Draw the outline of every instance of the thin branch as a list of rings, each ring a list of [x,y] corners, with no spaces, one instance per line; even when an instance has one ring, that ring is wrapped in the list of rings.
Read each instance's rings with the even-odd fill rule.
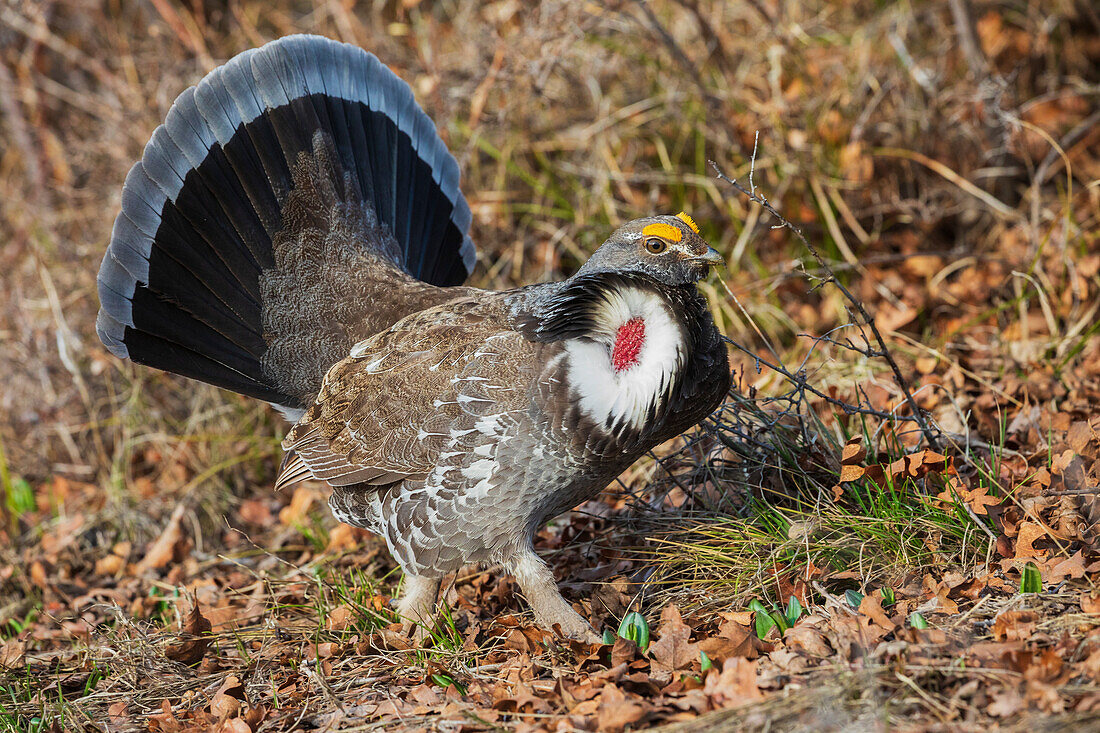
[[[919,420],[913,416],[899,416],[890,412],[879,410],[859,404],[852,404],[833,397],[821,391],[810,384],[801,369],[798,373],[793,373],[781,365],[771,363],[740,344],[722,335],[723,341],[753,358],[757,363],[781,375],[795,386],[796,390],[808,392],[834,406],[839,408],[846,414],[851,415],[858,414],[890,421],[907,422],[913,422],[919,424]],[[785,398],[771,398],[771,400],[780,400]]]
[[[704,82],[703,77],[694,63],[687,55],[657,17],[645,0],[635,0],[636,5],[640,8],[651,28],[660,38],[675,60],[695,83],[709,108],[718,109],[722,106],[721,100],[711,92]]]
[[[726,175],[712,159],[709,163],[720,180],[725,182],[763,208],[779,222],[778,226],[791,230],[814,258],[825,275],[818,287],[828,283],[834,284],[858,314],[857,325],[868,327],[881,355],[891,369],[893,377],[912,413],[913,419],[920,429],[929,447],[938,452],[942,452],[938,435],[928,422],[923,412],[916,402],[908,383],[879,330],[874,319],[860,300],[854,296],[838,278],[814,245],[812,245],[800,229],[787,220],[765,196],[757,192],[750,176],[750,190]],[[749,171],[754,170],[755,148],[754,143],[753,163]],[[827,399],[832,399],[818,393]]]
[[[974,30],[966,0],[949,0],[950,7],[958,39],[972,76],[978,78],[988,73],[988,64],[976,40]]]

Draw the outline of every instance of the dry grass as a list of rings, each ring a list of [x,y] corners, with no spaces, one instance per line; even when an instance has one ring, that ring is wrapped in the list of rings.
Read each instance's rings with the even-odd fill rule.
[[[859,339],[844,301],[799,240],[713,176],[708,159],[743,182],[748,176],[820,249],[840,280],[875,312],[923,405],[953,442],[1007,492],[1014,486],[996,467],[1008,417],[1022,402],[1003,380],[1050,364],[1051,381],[1071,385],[1093,378],[1097,328],[1098,134],[1100,20],[1087,2],[969,3],[976,53],[964,53],[950,3],[626,2],[417,2],[371,4],[194,0],[120,5],[62,1],[0,5],[0,263],[3,272],[0,455],[9,543],[2,552],[0,625],[37,618],[57,629],[75,617],[70,581],[123,541],[138,549],[158,535],[171,509],[182,502],[197,564],[181,576],[152,583],[164,592],[242,564],[264,594],[264,613],[283,620],[300,656],[325,639],[326,610],[393,590],[392,566],[376,554],[324,555],[333,521],[317,510],[263,535],[267,556],[236,534],[243,502],[257,498],[280,509],[291,497],[268,498],[284,426],[264,405],[112,359],[95,339],[95,280],[126,172],[178,92],[243,48],[292,32],[321,33],[371,49],[410,83],[460,160],[480,252],[475,284],[498,289],[569,274],[617,224],[640,215],[688,210],[728,261],[728,271],[703,286],[724,333],[744,348],[735,358],[741,388],[707,432],[684,446],[667,446],[621,480],[648,510],[592,520],[588,550],[605,560],[627,543],[653,582],[644,604],[651,611],[670,598],[697,609],[727,608],[773,592],[774,562],[858,564],[863,588],[938,565],[969,566],[989,554],[991,544],[974,522],[920,501],[899,503],[880,494],[826,506],[840,444],[862,432],[873,451],[896,457],[919,443],[908,426],[850,416],[804,390],[793,397],[791,380],[755,363],[748,353],[802,372],[816,389],[849,403],[893,410],[900,394],[882,360],[804,334]],[[118,612],[115,623],[69,642],[43,641],[49,662],[73,670],[93,661],[110,667],[109,682],[76,707],[61,705],[71,720],[92,719],[125,697],[145,716],[213,680],[170,666],[160,652],[180,609],[170,600]],[[407,657],[393,663],[340,661],[335,690],[319,684],[309,692],[314,724],[357,692],[384,684]],[[840,698],[837,720],[861,722],[879,700],[898,695],[899,682],[863,695],[864,681],[842,675],[812,700]],[[28,549],[78,515],[81,533],[40,566],[49,587],[39,584]],[[469,651],[455,651],[410,666],[405,679],[435,668],[491,677]],[[246,625],[217,639],[226,648],[278,642],[271,625]],[[757,714],[797,730],[798,715],[771,711],[787,698],[775,698]],[[264,668],[249,685],[269,684],[286,670]],[[280,605],[280,584],[295,584],[293,610]],[[163,687],[141,687],[150,667],[165,675]],[[20,710],[42,707],[29,682]],[[39,506],[15,501],[22,487],[33,489]],[[624,506],[620,491],[595,509]],[[568,526],[558,560],[571,558]]]

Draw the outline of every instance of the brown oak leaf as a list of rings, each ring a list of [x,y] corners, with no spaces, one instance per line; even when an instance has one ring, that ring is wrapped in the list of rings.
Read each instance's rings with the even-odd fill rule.
[[[847,441],[842,450],[841,464],[845,466],[861,464],[865,458],[867,453],[866,448],[862,446],[862,436],[855,436]]]
[[[859,606],[859,613],[867,617],[876,624],[888,631],[892,631],[896,626],[889,618],[882,607],[880,598],[872,594],[868,594],[863,597]]]
[[[645,701],[633,696],[629,698],[615,685],[609,684],[603,688],[597,713],[598,729],[610,733],[620,733],[626,726],[632,726],[645,718],[651,708]]]
[[[1042,538],[1046,537],[1047,533],[1043,527],[1037,523],[1029,521],[1024,521],[1020,526],[1015,548],[1015,555],[1016,559],[1023,559],[1036,557],[1044,557],[1047,551],[1033,548],[1033,543]]]
[[[1001,503],[1001,499],[987,495],[988,487],[981,486],[971,491],[961,487],[958,492],[961,499],[973,510],[976,515],[983,516],[988,515],[987,506],[995,506]]]
[[[199,604],[195,602],[184,623],[181,633],[181,640],[168,646],[165,650],[165,657],[189,666],[197,664],[201,661],[210,642],[208,634],[211,629],[211,623],[201,613]]]
[[[758,639],[749,626],[737,622],[733,620],[727,620],[721,626],[717,636],[704,639],[697,644],[698,649],[706,653],[716,666],[720,666],[728,659],[732,657],[742,657],[748,659],[754,659],[761,655],[762,647],[770,650],[771,646]]]
[[[719,674],[715,669],[708,673],[703,690],[712,700],[717,707],[764,698],[757,683],[756,662],[735,657],[727,660]]]
[[[690,642],[691,630],[684,622],[676,605],[671,604],[662,611],[661,620],[658,629],[659,639],[650,646],[648,653],[653,660],[651,675],[657,684],[666,684],[675,678],[676,673],[690,669],[693,663],[699,659],[699,649],[697,645]]]
[[[866,472],[864,467],[857,465],[844,464],[841,468],[839,479],[838,479],[841,483],[855,481],[863,477]]]

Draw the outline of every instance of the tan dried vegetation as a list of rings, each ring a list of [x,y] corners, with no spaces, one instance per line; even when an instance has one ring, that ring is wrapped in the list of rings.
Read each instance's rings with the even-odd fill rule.
[[[1100,241],[1100,15],[1089,0],[918,3],[659,0],[628,2],[278,2],[199,0],[105,3],[50,0],[0,3],[0,261],[3,279],[0,419],[0,730],[286,731],[299,729],[624,730],[665,724],[703,730],[1082,730],[1100,722],[1100,498]],[[109,358],[94,336],[95,278],[127,169],[177,93],[236,52],[290,32],[318,32],[368,47],[409,81],[461,161],[481,256],[477,282],[498,288],[568,275],[618,222],[655,211],[690,211],[730,266],[704,286],[734,351],[737,390],[713,420],[634,467],[600,498],[543,530],[538,540],[580,610],[613,631],[631,611],[649,619],[651,644],[621,638],[603,647],[566,642],[532,626],[512,582],[491,568],[454,577],[431,637],[419,647],[402,634],[388,605],[399,577],[379,540],[332,521],[315,483],[280,496],[270,492],[283,425],[263,405]],[[804,233],[821,262],[763,206],[716,178],[707,160],[765,198]],[[872,336],[838,283],[874,316],[911,401]],[[915,402],[930,431],[912,422]]]

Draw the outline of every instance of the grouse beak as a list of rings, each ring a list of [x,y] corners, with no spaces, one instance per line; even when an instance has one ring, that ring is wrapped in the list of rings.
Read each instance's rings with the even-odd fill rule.
[[[693,258],[695,260],[709,266],[716,266],[724,264],[724,257],[716,250],[712,247],[708,247],[706,253],[700,256]]]
[[[723,256],[716,250],[712,247],[708,247],[704,254],[691,258],[690,262],[697,263],[698,267],[695,277],[699,280],[706,279],[709,275],[712,267],[724,266],[725,262]]]

